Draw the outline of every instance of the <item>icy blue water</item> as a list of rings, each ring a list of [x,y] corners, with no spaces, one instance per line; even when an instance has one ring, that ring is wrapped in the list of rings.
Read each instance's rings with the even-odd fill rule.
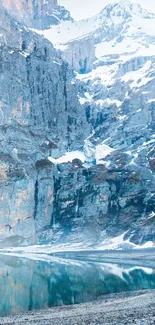
[[[111,264],[103,264],[87,262],[68,261],[62,260],[61,262],[57,260],[53,260],[49,262],[41,261],[37,261],[21,258],[6,256],[0,256],[0,315],[12,314],[35,309],[49,307],[66,304],[71,304],[90,301],[105,294],[110,293],[143,289],[155,288],[155,270],[148,268]]]

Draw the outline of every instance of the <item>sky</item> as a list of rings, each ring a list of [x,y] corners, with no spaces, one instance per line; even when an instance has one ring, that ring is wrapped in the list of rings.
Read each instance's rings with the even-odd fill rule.
[[[73,0],[58,0],[58,3],[61,5],[65,6],[71,13],[72,17],[76,20],[78,20],[90,17],[102,10],[108,3],[120,1],[118,0]],[[139,3],[147,9],[155,12],[155,0],[133,0],[133,2],[137,2]]]

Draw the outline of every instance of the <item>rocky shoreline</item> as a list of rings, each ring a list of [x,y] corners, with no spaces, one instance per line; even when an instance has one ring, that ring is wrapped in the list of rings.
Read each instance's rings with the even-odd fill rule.
[[[5,324],[9,325],[16,324],[25,324],[64,325],[126,325],[132,324],[137,325],[148,325],[155,324],[155,290],[143,290],[145,291],[140,291],[121,293],[107,295],[95,301],[87,303],[77,305],[57,307],[49,309],[44,310],[40,310],[31,312],[20,315],[4,317],[0,317],[0,324]]]

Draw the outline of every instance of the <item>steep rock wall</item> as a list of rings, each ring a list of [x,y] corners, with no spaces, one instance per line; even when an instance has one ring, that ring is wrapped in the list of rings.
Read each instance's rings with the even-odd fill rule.
[[[46,0],[48,1],[40,0],[0,0],[0,5],[8,11],[10,15],[20,22],[23,22],[26,26],[41,29],[48,28],[50,25],[59,23],[60,19],[65,20],[72,20],[72,19],[69,12],[63,7],[62,6],[58,6],[58,4],[57,0]]]
[[[51,14],[53,9],[55,9],[58,5],[57,0],[49,0],[45,2],[44,0],[36,0],[38,1],[32,0],[25,1],[21,0],[1,0],[3,7],[7,9],[17,20],[24,20],[24,22],[28,24],[32,24],[34,20],[38,20],[38,25],[41,24],[42,17],[46,15],[48,11],[49,16]]]
[[[0,108],[0,140],[1,144],[0,153],[0,182],[1,186],[0,197],[0,247],[7,246],[33,244],[37,242],[37,233],[40,233],[50,227],[52,223],[53,195],[53,165],[48,163],[47,158],[50,155],[56,157],[67,150],[71,150],[76,146],[81,146],[85,137],[89,134],[90,129],[85,117],[85,113],[79,104],[76,85],[71,82],[73,74],[67,63],[63,62],[54,49],[52,44],[28,30],[21,24],[14,21],[5,10],[1,9],[1,16],[4,22],[1,26],[0,65],[0,91],[1,95]]]
[[[95,48],[94,39],[90,37],[86,38],[84,38],[76,41],[70,42],[67,45],[66,49],[63,50],[61,54],[62,58],[69,63],[70,66],[75,70],[83,74],[88,72],[92,70],[93,66],[93,63],[95,59]]]

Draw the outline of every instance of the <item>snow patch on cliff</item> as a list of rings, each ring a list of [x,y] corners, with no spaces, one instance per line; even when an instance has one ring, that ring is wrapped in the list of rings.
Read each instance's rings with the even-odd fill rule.
[[[102,143],[98,145],[97,145],[95,149],[95,154],[96,162],[99,163],[103,162],[103,158],[104,158],[112,153],[114,150],[115,149],[111,148],[103,143]]]
[[[50,156],[48,158],[49,161],[56,165],[62,164],[65,163],[73,162],[73,160],[77,159],[81,161],[83,163],[92,161],[96,161],[96,164],[100,163],[104,163],[104,161],[103,159],[114,151],[114,149],[104,144],[104,142],[95,146],[94,148],[92,145],[89,141],[85,141],[85,144],[84,151],[76,150],[71,152],[67,152],[62,156],[58,158],[54,158]]]
[[[52,162],[52,163],[56,165],[66,163],[71,162],[75,159],[78,159],[84,163],[86,161],[86,157],[84,153],[82,152],[84,151],[80,151],[76,150],[78,151],[66,152],[65,155],[61,156],[60,158],[56,158],[56,159],[51,157],[50,155],[48,158],[48,160]]]

